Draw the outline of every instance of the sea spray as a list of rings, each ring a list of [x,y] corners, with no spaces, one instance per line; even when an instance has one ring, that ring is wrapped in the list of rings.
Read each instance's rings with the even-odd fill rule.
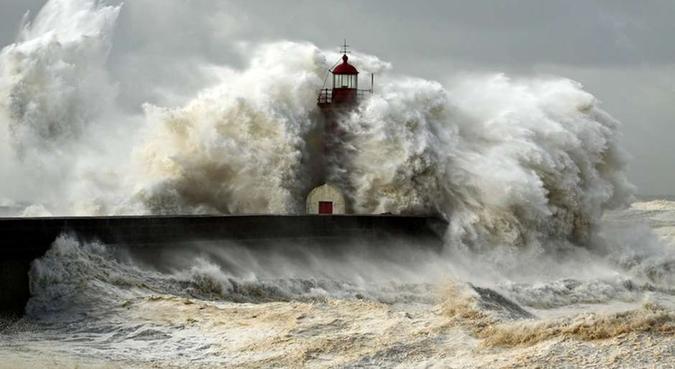
[[[327,160],[329,180],[345,189],[356,213],[439,214],[452,222],[449,234],[453,243],[483,247],[510,246],[560,247],[566,244],[587,244],[604,210],[626,204],[632,190],[625,177],[625,154],[618,145],[618,123],[598,107],[596,100],[573,81],[557,79],[541,80],[514,80],[498,75],[460,82],[448,89],[432,81],[412,79],[383,84],[377,93],[363,100],[356,110],[338,119],[344,133],[338,147],[340,160]],[[178,110],[145,109],[155,128],[142,148],[140,165],[147,169],[147,185],[140,193],[143,202],[156,212],[194,211],[300,213],[308,181],[307,134],[321,120],[313,106],[322,58],[311,45],[275,44],[261,48],[250,68]],[[248,88],[236,88],[251,75],[265,75],[269,65],[279,66],[289,78],[276,83],[287,88],[254,93]],[[291,51],[308,62],[297,63],[275,49]]]
[[[304,192],[309,190],[311,179],[306,167],[311,159],[305,140],[319,118],[315,104],[325,60],[318,49],[311,45],[283,42],[263,46],[256,50],[249,67],[245,71],[228,73],[220,85],[202,93],[185,107],[176,109],[166,109],[147,105],[145,109],[150,125],[146,139],[138,151],[138,165],[143,175],[139,180],[138,198],[154,213],[300,213],[304,208]]]
[[[382,92],[363,102],[357,111],[342,122],[348,135],[349,159],[343,164],[342,177],[354,190],[350,195],[358,211],[364,213],[442,213],[451,223],[450,236],[455,242],[489,247],[500,246],[537,245],[544,247],[551,241],[587,242],[604,209],[623,205],[630,197],[631,188],[625,177],[625,154],[617,144],[618,123],[598,107],[595,98],[581,89],[579,84],[565,79],[513,80],[501,74],[461,81],[447,89],[437,83],[415,79],[387,84],[377,89]]]
[[[33,21],[24,25],[16,42],[4,48],[0,55],[1,107],[12,136],[11,143],[20,155],[39,150],[52,153],[61,151],[69,144],[78,139],[86,128],[114,98],[115,90],[109,79],[106,63],[112,44],[111,36],[120,8],[100,5],[97,1],[89,0],[67,1],[49,1]]]
[[[24,30],[18,41],[2,50],[3,119],[14,152],[39,158],[17,166],[39,168],[45,165],[67,175],[55,178],[51,185],[66,196],[56,210],[42,203],[48,213],[106,214],[125,213],[303,213],[306,192],[318,183],[310,165],[320,152],[312,151],[310,141],[321,129],[321,116],[315,102],[333,55],[307,43],[277,42],[245,47],[249,62],[243,68],[214,67],[214,84],[182,107],[144,106],[144,115],[130,117],[114,111],[114,82],[109,81],[106,63],[119,7],[81,0],[75,2],[51,1]],[[388,64],[373,56],[357,53],[352,60],[363,72],[382,71],[378,89],[338,121],[345,133],[339,146],[338,160],[326,160],[328,180],[342,185],[356,213],[437,214],[449,220],[448,244],[475,249],[515,248],[553,249],[588,243],[604,210],[625,204],[632,190],[625,177],[625,155],[618,145],[618,123],[599,107],[596,99],[575,82],[564,79],[514,79],[501,75],[467,77],[445,84],[392,74]],[[90,153],[77,142],[119,140],[119,135],[92,135],[104,125],[135,126],[127,131],[126,147],[115,150],[117,143],[108,143],[112,149],[84,160],[72,156]],[[35,191],[55,191],[31,184]],[[112,123],[109,116],[117,114],[120,119]],[[15,181],[32,181],[30,176]]]
[[[73,212],[74,202],[83,197],[81,193],[73,202],[73,187],[80,189],[81,185],[73,185],[73,176],[80,182],[88,180],[80,170],[84,166],[80,161],[84,155],[91,156],[91,151],[87,147],[93,137],[99,137],[108,130],[96,124],[102,116],[112,109],[116,93],[115,83],[110,80],[107,63],[112,43],[112,34],[120,10],[119,6],[106,6],[94,0],[54,0],[48,2],[32,20],[24,24],[15,43],[4,47],[0,53],[0,126],[3,160],[2,177],[7,179],[2,185],[2,192],[17,201],[30,201],[34,204],[49,202],[49,212]],[[93,135],[88,129],[93,129],[97,132]]]

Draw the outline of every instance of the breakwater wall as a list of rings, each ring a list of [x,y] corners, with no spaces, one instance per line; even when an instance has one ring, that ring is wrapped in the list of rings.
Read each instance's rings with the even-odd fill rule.
[[[32,261],[42,256],[60,235],[68,233],[85,241],[99,241],[105,244],[126,248],[136,253],[151,255],[159,249],[175,247],[185,247],[186,243],[200,241],[224,242],[229,241],[240,243],[250,247],[283,247],[290,244],[303,244],[307,247],[328,248],[347,247],[358,240],[360,247],[387,247],[387,242],[398,240],[409,243],[414,247],[442,248],[442,236],[447,226],[445,221],[434,217],[385,215],[338,215],[326,216],[244,215],[240,216],[138,216],[82,217],[8,218],[0,218],[0,314],[21,315],[30,296],[28,272]]]

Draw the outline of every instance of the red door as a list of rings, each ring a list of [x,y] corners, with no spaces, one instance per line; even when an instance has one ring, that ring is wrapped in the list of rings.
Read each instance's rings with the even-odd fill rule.
[[[319,214],[333,214],[333,204],[332,202],[324,201],[320,201],[319,204]]]

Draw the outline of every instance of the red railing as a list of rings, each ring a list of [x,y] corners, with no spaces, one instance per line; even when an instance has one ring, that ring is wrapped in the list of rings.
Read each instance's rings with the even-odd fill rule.
[[[321,104],[330,104],[332,100],[332,90],[330,89],[321,89],[318,98],[318,103]]]

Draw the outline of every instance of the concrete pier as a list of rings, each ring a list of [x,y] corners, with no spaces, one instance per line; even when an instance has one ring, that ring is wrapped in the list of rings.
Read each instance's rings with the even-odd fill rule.
[[[31,262],[45,254],[57,237],[66,232],[85,241],[99,241],[107,245],[118,246],[150,254],[159,248],[176,247],[191,241],[234,241],[250,247],[282,247],[291,243],[301,243],[309,247],[341,247],[355,241],[382,244],[387,240],[395,239],[410,242],[414,247],[441,248],[443,234],[448,223],[435,217],[382,215],[283,216],[279,215],[247,215],[243,216],[139,216],[83,217],[15,218],[0,218],[0,314],[22,315],[26,303],[30,297],[28,274]]]

